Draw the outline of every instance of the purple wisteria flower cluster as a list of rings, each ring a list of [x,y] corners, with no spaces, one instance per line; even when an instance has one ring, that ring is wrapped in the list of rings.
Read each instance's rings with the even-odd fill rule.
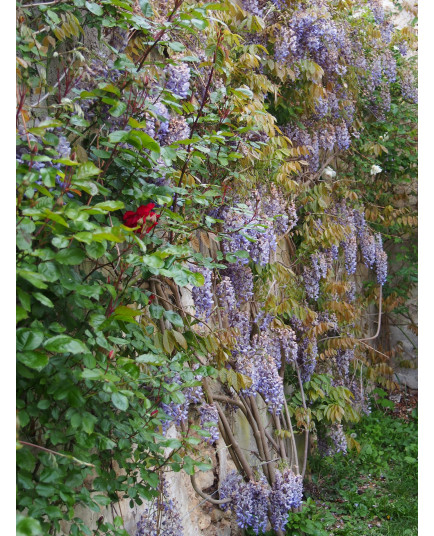
[[[343,428],[342,424],[333,424],[329,429],[326,434],[327,435],[318,438],[318,448],[322,456],[334,456],[340,452],[345,455],[347,452],[347,440]]]
[[[294,202],[289,203],[285,198],[284,194],[273,185],[271,185],[269,194],[261,195],[261,212],[273,220],[273,227],[277,238],[278,237],[285,234],[294,228],[297,224],[298,218]]]
[[[283,531],[288,519],[289,514],[292,508],[296,508],[301,505],[303,486],[302,477],[293,473],[289,468],[282,471],[276,470],[275,482],[270,495],[271,515],[271,521],[274,529]]]
[[[263,474],[258,481],[251,480],[246,483],[236,471],[230,472],[220,485],[220,498],[231,498],[232,502],[220,506],[224,510],[231,508],[235,513],[238,526],[244,529],[251,528],[256,535],[265,531],[268,523],[268,515],[270,511],[270,518],[273,528],[277,530],[283,530],[288,520],[288,516],[292,508],[296,508],[301,504],[303,488],[302,477],[293,473],[290,469],[276,470],[275,481],[271,489]]]
[[[270,489],[264,477],[258,482],[250,481],[240,486],[235,493],[235,511],[237,523],[239,527],[244,529],[251,528],[256,535],[261,532],[265,532],[268,521],[268,509]]]
[[[383,248],[381,234],[374,235],[367,225],[364,212],[359,210],[348,207],[344,200],[343,201],[334,205],[328,212],[333,221],[339,223],[344,229],[345,238],[341,241],[340,246],[344,253],[345,268],[348,275],[353,275],[356,271],[358,245],[360,248],[364,264],[369,268],[375,267],[377,276],[377,282],[383,286],[387,279],[387,255]],[[303,276],[306,293],[309,298],[317,300],[319,296],[321,279],[326,279],[328,270],[332,268],[333,262],[338,259],[339,249],[336,245],[330,248],[311,255],[311,264],[304,267]],[[352,294],[350,302],[355,298]]]
[[[167,482],[162,475],[158,488],[159,494],[157,498],[152,502],[148,501],[145,502],[145,509],[137,525],[135,536],[157,536],[161,535],[168,536],[182,536],[184,535],[181,517],[179,511],[179,507],[176,501],[170,498]]]
[[[229,265],[227,269],[222,273],[228,277],[229,277],[231,283],[234,290],[236,302],[238,306],[248,302],[253,296],[253,274],[251,268],[240,262],[236,262]]]
[[[256,192],[256,202],[248,202],[244,205],[226,209],[224,216],[224,231],[228,236],[223,245],[227,252],[247,251],[251,260],[256,264],[264,266],[270,262],[272,253],[276,252],[278,237],[292,229],[296,225],[297,218],[295,206],[284,204],[280,196],[261,196]],[[242,258],[237,261],[244,265],[248,263],[248,258]]]
[[[261,0],[242,0],[242,8],[254,15],[264,17],[274,28],[274,39],[264,43],[278,64],[291,70],[298,79],[304,72],[315,69],[322,82],[322,91],[315,95],[313,110],[308,110],[297,118],[297,122],[280,126],[294,143],[306,147],[309,152],[306,158],[309,172],[314,173],[319,169],[320,153],[347,150],[351,144],[352,136],[359,136],[354,123],[359,86],[366,96],[372,111],[382,120],[390,109],[390,86],[399,80],[403,97],[416,103],[417,97],[414,77],[397,66],[397,56],[408,54],[405,40],[396,34],[395,28],[386,14],[381,0],[369,0],[368,8],[377,26],[375,37],[370,37],[370,47],[364,46],[359,36],[360,29],[356,29],[348,20],[336,18],[334,3],[323,0],[313,0],[307,3],[288,3],[281,0],[273,0],[276,10],[271,9],[271,3]],[[361,2],[355,9],[354,18],[358,17],[367,11]],[[391,43],[398,43],[397,47]]]
[[[206,437],[204,440],[210,444],[214,444],[219,439],[218,420],[219,418],[217,409],[214,405],[206,404],[202,404],[199,408],[200,420],[200,424],[203,430],[209,433],[211,437]]]
[[[260,394],[266,403],[270,412],[280,413],[284,402],[283,381],[279,373],[282,363],[282,356],[285,363],[294,363],[297,356],[298,347],[293,330],[289,327],[276,329],[269,326],[272,318],[261,319],[261,333],[250,340],[251,325],[247,313],[239,310],[231,281],[228,277],[224,277],[217,287],[217,293],[221,305],[227,316],[230,326],[238,329],[239,333],[235,347],[232,353],[235,363],[235,370],[251,379],[251,384],[240,391],[247,396]],[[256,317],[255,321],[259,323],[260,319]]]
[[[199,287],[192,287],[192,295],[197,316],[198,316],[207,320],[210,316],[214,306],[214,300],[212,284],[212,271],[206,267],[198,268],[190,264],[191,271],[202,273],[205,281],[203,286]]]
[[[190,404],[198,404],[203,400],[204,396],[203,391],[201,386],[197,386],[193,387],[188,387],[180,391],[184,398],[184,402],[178,403],[172,401],[168,404],[162,402],[160,408],[171,418],[162,421],[162,428],[164,435],[172,423],[176,424],[178,426],[188,421],[188,415]],[[175,383],[181,386],[184,383],[179,373],[175,373],[172,377],[166,379],[168,384],[173,384]],[[202,377],[200,374],[195,374],[195,381],[201,381]]]
[[[243,481],[241,475],[235,470],[230,472],[220,483],[219,488],[219,495],[220,499],[225,499],[230,498],[234,501],[236,493]],[[226,510],[233,507],[233,503],[228,502],[220,505],[220,508],[225,511]]]
[[[262,330],[260,335],[255,337],[253,344],[256,349],[261,349],[274,359],[276,367],[279,371],[282,365],[282,356],[284,363],[289,364],[294,363],[297,357],[298,347],[294,331],[290,327],[280,328],[271,327],[268,329],[267,323],[262,323],[260,329]]]
[[[318,345],[316,337],[309,335],[309,328],[318,325],[321,320],[321,318],[318,314],[309,327],[304,324],[297,318],[294,316],[290,318],[290,323],[295,333],[298,346],[297,362],[300,369],[302,381],[309,381],[315,369],[318,355]]]
[[[165,70],[166,80],[166,84],[165,88],[170,91],[181,99],[186,99],[189,93],[190,89],[190,83],[191,73],[190,69],[186,63],[180,63],[176,65],[168,65]]]
[[[266,403],[270,412],[275,412],[277,416],[281,412],[284,401],[283,380],[280,376],[274,359],[263,351],[257,351],[254,355],[253,360],[257,369],[257,384],[255,385],[255,389],[262,397]]]
[[[349,368],[350,362],[354,360],[354,349],[348,349],[346,350],[338,350],[335,358],[338,369],[341,375],[348,377],[349,372]]]

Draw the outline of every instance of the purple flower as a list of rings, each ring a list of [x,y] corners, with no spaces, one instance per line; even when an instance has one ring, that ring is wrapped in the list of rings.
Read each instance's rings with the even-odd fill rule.
[[[135,536],[183,536],[182,520],[179,511],[179,507],[176,501],[172,500],[169,495],[167,484],[163,475],[158,488],[160,493],[156,499],[152,502],[145,502],[144,511],[137,525]]]
[[[270,495],[271,517],[272,526],[276,530],[280,530],[284,531],[285,526],[288,521],[288,517],[292,508],[296,508],[301,504],[302,496],[302,479],[300,475],[296,476],[291,470],[287,469],[282,472],[276,470],[276,479]]]
[[[376,242],[375,246],[376,246],[375,254],[376,258],[376,267],[377,281],[380,285],[384,285],[387,280],[387,255],[383,248],[381,236],[380,234],[377,234],[375,238]]]
[[[193,287],[192,291],[192,295],[197,316],[198,316],[207,320],[211,314],[214,304],[212,286],[212,271],[206,267],[196,268],[195,266],[191,265],[189,270],[200,273],[204,276],[205,281],[203,286],[199,287]]]
[[[219,498],[222,499],[231,498],[234,500],[239,487],[242,483],[242,477],[238,472],[234,470],[229,473],[224,480],[220,483],[219,490]],[[234,503],[225,503],[220,505],[220,508],[225,511],[230,507],[234,508]]]
[[[250,481],[239,486],[235,494],[234,500],[235,504],[236,519],[239,527],[244,529],[251,528],[256,535],[266,530],[268,519],[268,499],[270,494],[270,490],[264,478],[259,482]]]
[[[190,69],[185,63],[181,63],[176,65],[168,65],[166,69],[166,89],[173,92],[177,96],[182,99],[184,99],[188,96],[190,89],[190,80],[191,74]]]
[[[215,443],[219,438],[218,420],[219,418],[217,408],[213,405],[207,404],[203,404],[199,407],[200,421],[200,425],[204,431],[208,432],[211,436],[203,439],[210,444]]]

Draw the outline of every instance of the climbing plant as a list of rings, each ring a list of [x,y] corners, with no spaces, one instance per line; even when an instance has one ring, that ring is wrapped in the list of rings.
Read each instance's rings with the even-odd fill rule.
[[[363,392],[367,370],[373,379],[390,375],[387,363],[368,363],[367,352],[374,352],[362,316],[369,300],[379,304],[394,293],[405,298],[413,281],[413,268],[390,281],[383,240],[402,240],[402,233],[414,227],[415,217],[397,205],[397,186],[414,178],[414,146],[412,140],[393,142],[414,123],[416,94],[412,61],[405,56],[416,44],[412,29],[396,30],[377,1],[226,1],[213,3],[186,1],[76,0],[17,4],[17,276],[18,534],[127,534],[119,508],[122,498],[143,511],[136,534],[180,534],[181,519],[168,493],[165,471],[186,471],[199,495],[224,509],[232,507],[239,526],[260,533],[269,524],[282,535],[291,510],[300,507],[310,436],[316,437],[320,450],[329,455],[357,445],[347,440],[342,423],[352,422],[370,411]],[[212,444],[224,440],[237,470],[221,482],[219,497],[210,497],[197,486],[195,472],[213,468],[203,452],[203,443]],[[228,419],[235,410],[244,416],[252,431],[262,469],[254,468],[237,444]],[[113,523],[101,515],[95,528],[88,527],[77,512],[79,504],[96,512],[111,508]],[[295,436],[303,437],[305,458],[298,460]],[[354,277],[363,263],[367,274],[365,287]]]

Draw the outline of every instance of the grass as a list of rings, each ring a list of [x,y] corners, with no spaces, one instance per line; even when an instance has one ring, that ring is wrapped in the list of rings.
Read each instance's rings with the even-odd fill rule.
[[[347,454],[324,458],[314,457],[311,461],[312,483],[306,489],[307,499],[302,513],[292,515],[286,532],[287,536],[302,536],[306,534],[317,536],[381,536],[385,535],[398,536],[415,536],[417,532],[417,410],[412,410],[405,419],[396,417],[382,409],[377,409],[353,428],[353,433],[361,446],[360,454],[354,451]]]

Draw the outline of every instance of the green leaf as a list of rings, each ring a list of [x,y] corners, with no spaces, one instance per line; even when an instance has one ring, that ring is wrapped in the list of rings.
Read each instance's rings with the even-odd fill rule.
[[[69,225],[62,216],[51,211],[47,208],[44,208],[44,214],[47,218],[52,220],[66,227],[69,227]]]
[[[125,306],[118,306],[115,310],[113,314],[117,317],[119,317],[131,319],[141,314],[140,310],[133,309],[129,307]]]
[[[54,306],[53,302],[46,296],[41,293],[37,292],[36,291],[33,295],[39,302],[47,307],[53,308]]]
[[[160,366],[164,364],[167,360],[166,356],[153,354],[151,353],[146,353],[148,354],[143,354],[137,357],[136,360],[139,363],[143,363],[156,366]]]
[[[17,353],[17,358],[19,362],[25,365],[30,368],[40,371],[48,364],[49,360],[48,356],[45,353],[33,351],[28,351],[26,352],[21,352]]]
[[[84,118],[76,115],[74,117],[73,115],[70,119],[71,124],[81,127],[86,127],[90,126],[90,122]]]
[[[245,87],[240,87],[233,90],[232,91],[236,96],[243,97],[253,98],[253,93],[249,88]]]
[[[121,131],[115,131],[110,133],[109,137],[109,141],[112,142],[117,143],[128,140],[129,132],[124,130],[119,130]]]
[[[83,179],[92,176],[98,175],[101,171],[93,162],[89,161],[87,161],[80,165],[77,172],[76,177],[78,179]]]
[[[180,315],[177,313],[173,311],[164,311],[164,317],[173,325],[177,327],[183,327],[183,321]]]
[[[151,304],[149,310],[150,308],[150,313],[152,318],[159,319],[162,317],[165,311],[165,310],[162,306],[158,305]]]
[[[18,232],[16,239],[16,244],[18,248],[24,251],[26,250],[30,250],[32,247],[32,235],[29,234],[21,231],[22,232]]]
[[[109,113],[114,117],[119,117],[125,112],[127,108],[127,104],[123,102],[119,101],[118,101],[109,109]]]
[[[35,519],[29,517],[25,517],[21,515],[17,515],[16,526],[16,536],[42,536],[43,534],[42,528],[39,522]]]
[[[67,265],[77,265],[82,263],[85,258],[85,251],[77,247],[71,247],[62,250],[56,254],[55,258],[59,263]]]
[[[43,282],[47,280],[44,275],[39,273],[21,269],[17,269],[16,274],[26,280],[30,283],[37,288],[42,289],[46,289],[47,285]]]
[[[102,7],[99,5],[95,3],[86,1],[85,4],[88,10],[92,12],[94,14],[98,16],[102,16],[104,12]]]
[[[142,11],[145,17],[149,17],[147,18],[153,17],[154,14],[151,6],[148,0],[139,0],[139,4]]]
[[[177,331],[173,330],[172,333],[176,341],[183,349],[187,350],[188,346],[187,342],[183,335]]]
[[[172,43],[172,41],[168,43],[168,45],[169,47],[176,52],[181,52],[185,50],[185,46],[182,43],[174,41]]]
[[[49,339],[44,343],[44,347],[47,351],[55,353],[70,353],[74,354],[87,353],[90,351],[89,350],[84,343],[67,335],[58,335]]]
[[[195,466],[201,471],[208,471],[213,469],[213,465],[208,463],[197,461],[196,463],[195,461]]]
[[[97,242],[102,242],[106,240],[110,242],[115,242],[120,243],[125,241],[125,237],[121,234],[122,232],[120,228],[115,227],[111,228],[107,229],[109,230],[96,233],[93,234],[93,239],[99,241]]]
[[[28,314],[24,308],[20,306],[17,306],[16,309],[16,323],[18,323],[22,320],[26,318],[28,318]]]
[[[36,460],[34,456],[28,447],[24,446],[25,447],[17,451],[16,457],[17,465],[22,469],[29,472],[33,472],[36,464]]]
[[[189,275],[189,282],[191,279],[191,282],[194,286],[198,286],[199,287],[204,285],[205,281],[204,277],[201,273],[197,272],[193,273],[191,274],[193,275]]]
[[[97,157],[102,159],[106,159],[110,158],[111,154],[111,153],[105,150],[100,149],[92,148],[92,153]]]
[[[26,351],[33,350],[37,348],[42,344],[44,337],[43,332],[26,328],[21,328],[17,330],[16,337],[16,347],[18,351]]]
[[[111,399],[115,407],[123,411],[127,410],[129,406],[128,398],[120,393],[117,392],[112,394]]]
[[[98,420],[97,417],[87,412],[85,412],[82,416],[82,424],[84,431],[88,434],[89,434],[93,433],[95,424]]]
[[[102,495],[95,495],[91,498],[95,501],[100,505],[103,506],[108,506],[112,501],[113,500],[109,497]]]
[[[97,184],[95,184],[95,182],[88,180],[82,179],[78,179],[74,177],[71,184],[75,189],[79,189],[84,191],[90,195],[97,195],[99,191]]]
[[[120,201],[105,201],[96,204],[92,206],[92,208],[96,208],[107,211],[114,211],[122,209],[125,207],[124,203]]]
[[[178,449],[183,446],[180,440],[175,438],[170,438],[168,439],[161,442],[161,443],[164,447],[168,447],[172,449]]]
[[[208,22],[204,19],[193,18],[192,17],[191,22],[194,26],[200,30],[204,30],[208,25]]]
[[[249,254],[248,251],[243,250],[239,250],[233,253],[236,257],[241,258],[249,258]]]
[[[44,276],[47,281],[52,282],[53,282],[59,279],[60,275],[59,270],[55,263],[48,261],[50,262],[44,262],[39,264],[38,267],[38,271]]]
[[[30,295],[19,288],[17,288],[17,294],[24,309],[28,312],[30,312],[31,308],[31,297]]]
[[[186,473],[191,476],[192,475],[194,474],[194,460],[192,460],[192,458],[188,456],[185,456],[183,462],[184,460],[183,468]]]
[[[158,143],[150,136],[144,132],[137,130],[131,130],[128,136],[128,141],[132,142],[139,142],[140,148],[148,149],[159,154],[160,152],[160,147]]]
[[[81,372],[80,376],[84,379],[95,380],[101,380],[104,376],[104,372],[100,369],[85,369]]]
[[[104,242],[93,242],[87,245],[86,246],[86,251],[90,258],[95,259],[95,260],[99,258],[105,254],[107,247],[106,243]]]
[[[148,266],[152,268],[158,269],[163,267],[165,263],[163,259],[157,255],[155,254],[151,254],[153,255],[147,255],[143,256],[143,263]]]

